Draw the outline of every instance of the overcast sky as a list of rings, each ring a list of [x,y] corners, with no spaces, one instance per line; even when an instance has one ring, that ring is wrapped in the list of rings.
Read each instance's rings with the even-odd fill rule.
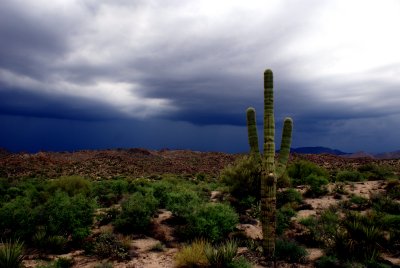
[[[359,151],[378,152],[400,150],[400,0],[332,0],[262,0],[258,1],[212,0],[63,0],[0,0],[0,146],[16,151],[99,149],[120,147],[173,148],[209,151],[244,152],[248,150],[245,111],[248,106],[255,106],[260,130],[262,129],[263,89],[263,73],[266,68],[274,70],[275,86],[275,112],[278,144],[283,118],[288,115],[294,119],[293,147],[310,146],[325,146],[349,152]]]

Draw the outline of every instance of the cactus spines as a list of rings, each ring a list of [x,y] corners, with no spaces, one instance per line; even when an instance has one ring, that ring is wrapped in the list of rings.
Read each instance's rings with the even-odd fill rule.
[[[275,131],[273,98],[273,72],[269,69],[264,72],[264,136],[263,159],[259,153],[255,114],[255,108],[247,108],[247,118],[248,134],[250,149],[252,155],[257,155],[257,158],[262,159],[260,162],[261,166],[261,216],[263,236],[263,247],[265,256],[270,259],[274,259],[275,253],[276,227],[276,187],[277,181],[284,173],[289,156],[291,140],[292,127],[293,123],[291,118],[286,118],[284,123],[281,146],[278,162],[275,164],[275,143],[274,141]]]

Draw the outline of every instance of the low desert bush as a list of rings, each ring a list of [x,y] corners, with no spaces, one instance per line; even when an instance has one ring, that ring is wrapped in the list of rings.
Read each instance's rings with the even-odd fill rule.
[[[339,217],[337,213],[332,209],[328,209],[323,211],[319,217],[311,216],[300,220],[300,223],[308,228],[308,235],[304,239],[307,244],[313,247],[319,246],[325,248],[329,248],[333,247],[334,242],[334,238],[339,228]]]
[[[295,207],[303,202],[303,199],[301,193],[296,190],[292,188],[289,188],[282,191],[277,191],[277,196],[276,194],[277,202],[277,207],[278,209],[285,205],[285,204],[289,204],[292,206],[290,207]]]
[[[119,200],[119,197],[114,193],[113,192],[111,187],[112,183],[111,181],[107,180],[103,180],[99,181],[96,181],[92,183],[92,195],[97,201],[101,207],[108,207],[112,205],[112,204],[116,204]]]
[[[304,247],[299,245],[297,242],[289,240],[277,239],[276,242],[276,255],[277,259],[287,261],[291,263],[301,263],[305,262],[308,253]]]
[[[151,188],[152,187],[154,192],[153,193],[154,197],[159,201],[159,206],[160,208],[164,208],[166,207],[168,194],[172,192],[176,187],[176,183],[171,182],[171,180],[162,179],[151,184]]]
[[[91,185],[90,181],[80,176],[65,176],[67,177],[62,177],[51,182],[49,188],[49,192],[53,193],[60,190],[67,193],[69,196],[73,196],[78,194],[82,194],[87,197],[90,193],[91,189]]]
[[[387,195],[391,198],[399,200],[400,198],[400,180],[396,179],[390,179],[392,180],[388,180],[386,187]]]
[[[310,186],[309,187],[309,188],[305,194],[308,197],[313,197],[313,198],[321,196],[326,194],[328,191],[326,185],[330,182],[324,177],[322,177],[315,174],[311,174],[305,178],[305,184]]]
[[[358,169],[359,172],[363,173],[364,177],[369,180],[380,180],[387,179],[393,177],[394,174],[391,168],[387,166],[382,166],[372,163],[366,163],[368,164],[361,165]]]
[[[369,203],[369,199],[362,196],[357,195],[353,195],[351,196],[349,201],[354,204],[360,206],[361,208],[365,208],[367,207]]]
[[[123,194],[128,192],[128,188],[129,184],[126,180],[122,179],[111,180],[111,189],[114,194],[118,197],[121,198]]]
[[[6,203],[5,202],[1,208],[0,206],[0,233],[3,238],[20,237],[24,241],[30,239],[36,231],[34,227],[38,224],[41,209],[39,208],[32,207],[32,203],[30,198],[20,196]]]
[[[23,243],[18,240],[15,241],[7,240],[4,243],[3,240],[0,244],[0,267],[5,268],[18,268],[22,267],[23,253]]]
[[[39,226],[38,225],[37,230],[32,239],[33,245],[37,248],[41,250],[44,250],[50,253],[64,253],[67,248],[68,240],[68,238],[63,236],[57,235],[48,235],[45,227],[43,226]]]
[[[194,191],[189,189],[179,188],[166,194],[166,203],[165,207],[173,213],[178,216],[183,217],[188,217],[192,213],[195,208],[199,206],[202,201],[198,194]]]
[[[237,160],[235,164],[227,167],[222,171],[220,177],[221,181],[230,187],[230,191],[232,195],[239,200],[248,196],[255,196],[259,201],[260,197],[261,169],[258,161],[254,157],[250,156],[245,156]]]
[[[292,179],[292,183],[295,185],[304,185],[307,183],[305,179],[311,175],[313,175],[319,178],[329,178],[329,173],[323,168],[311,162],[303,160],[301,160],[293,163],[288,166],[287,170],[288,176]]]
[[[116,235],[112,233],[102,233],[94,239],[91,252],[97,256],[104,259],[107,258],[107,259],[120,260],[120,261],[130,259],[129,252],[129,244],[125,243]]]
[[[46,237],[45,240],[46,243],[44,247],[41,248],[48,250],[51,253],[65,253],[65,252],[68,248],[67,249],[68,241],[68,237],[66,237],[59,235],[53,235]]]
[[[372,218],[367,215],[362,215],[358,213],[348,213],[341,223],[344,228],[344,240],[341,236],[336,241],[336,255],[344,259],[349,258],[362,261],[375,260],[379,254],[380,245],[383,240],[383,233],[380,225]]]
[[[59,257],[54,263],[53,267],[56,268],[68,268],[73,267],[73,266],[75,262],[73,258],[61,257]]]
[[[203,238],[208,240],[212,242],[218,242],[224,240],[230,232],[232,232],[238,222],[238,216],[234,209],[230,206],[226,204],[218,203],[204,203],[199,206],[194,212],[187,217],[187,224],[183,231],[182,235],[188,238]]]
[[[251,268],[253,267],[252,263],[248,261],[245,257],[241,256],[234,258],[228,265],[229,268]]]
[[[157,210],[158,202],[156,198],[154,197],[152,192],[148,192],[145,194],[138,192],[131,195],[126,201],[122,203],[122,210],[115,220],[114,223],[116,230],[122,233],[127,233],[142,232],[146,230],[150,223],[152,217]]]
[[[63,192],[57,191],[47,202],[44,206],[44,218],[47,219],[45,226],[48,234],[51,235],[60,235],[66,237],[71,236],[74,241],[79,241],[89,235],[91,226],[93,222],[93,216],[96,205],[94,200],[81,194],[70,197],[67,193]]]
[[[97,223],[99,226],[106,225],[110,223],[115,220],[120,213],[120,211],[117,207],[113,206],[115,207],[111,207],[103,211],[101,212],[103,213],[98,213],[96,216]]]
[[[366,179],[361,172],[357,171],[343,170],[344,171],[339,171],[336,176],[336,181],[343,182],[347,181],[352,182],[354,182],[365,181]]]
[[[288,206],[284,206],[277,210],[276,217],[277,218],[276,223],[277,221],[276,229],[276,233],[279,235],[283,234],[284,231],[289,227],[291,222],[291,218],[296,215],[296,213],[291,207],[287,205]]]
[[[389,196],[382,194],[374,194],[370,196],[370,198],[373,209],[378,212],[382,212],[396,215],[400,214],[400,203],[394,200]]]
[[[202,239],[198,240],[194,240],[190,245],[185,246],[176,254],[175,259],[177,267],[204,267],[208,265],[208,261],[205,253],[205,249],[208,244],[209,243]]]
[[[163,243],[159,242],[155,244],[150,248],[151,251],[162,252],[165,250],[165,245]]]
[[[341,266],[339,261],[335,256],[329,255],[327,256],[323,256],[316,261],[315,263],[315,267],[318,268],[339,268],[343,267]]]

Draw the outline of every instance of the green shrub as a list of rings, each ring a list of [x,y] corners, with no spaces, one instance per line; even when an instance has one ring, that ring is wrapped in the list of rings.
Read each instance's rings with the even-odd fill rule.
[[[6,196],[7,194],[10,200],[16,198],[17,196],[21,196],[23,194],[23,190],[18,187],[12,186],[8,188],[5,194]]]
[[[128,190],[129,193],[143,192],[143,189],[146,189],[151,188],[152,183],[154,183],[149,179],[143,178],[139,178],[137,179],[136,179],[129,181]]]
[[[92,183],[92,196],[97,199],[97,201],[101,207],[109,207],[113,204],[116,204],[120,199],[120,197],[116,195],[116,194],[112,192],[112,182],[107,180],[103,180],[101,181],[97,181]]]
[[[296,212],[289,206],[284,206],[277,210],[277,215],[276,213],[277,221],[276,233],[279,235],[283,234],[284,231],[289,227],[291,222],[291,218],[296,215]]]
[[[205,246],[205,254],[207,258],[208,262],[211,267],[221,268],[225,267],[229,267],[233,260],[236,255],[238,247],[237,242],[233,240],[229,240],[224,243],[217,246],[213,246],[209,244]]]
[[[179,267],[204,267],[208,265],[208,261],[205,253],[205,249],[208,244],[206,241],[201,239],[202,240],[195,240],[189,245],[183,247],[175,256],[176,266]]]
[[[309,230],[310,236],[310,244],[314,244],[318,246],[321,246],[328,249],[334,247],[334,241],[340,225],[340,221],[339,217],[334,210],[330,209],[326,209],[328,210],[323,211],[319,217],[312,216],[302,220],[301,223],[306,226]]]
[[[183,235],[189,238],[195,238],[195,237],[208,239],[213,242],[221,241],[226,238],[229,233],[234,230],[235,227],[238,222],[238,216],[232,207],[226,204],[216,203],[206,203],[200,205],[192,214],[187,217],[187,221],[188,223],[186,227]]]
[[[379,253],[379,249],[380,245],[383,240],[383,233],[379,225],[372,219],[365,215],[355,213],[351,213],[346,215],[346,217],[343,221],[343,225],[346,231],[346,236],[348,240],[344,243],[343,248],[341,248],[345,250],[343,258],[347,258],[350,256],[355,259],[363,261],[368,260],[375,260]]]
[[[5,268],[17,268],[22,267],[23,253],[23,243],[18,240],[14,241],[8,240],[9,241],[1,242],[0,247],[0,267]]]
[[[323,168],[311,162],[303,160],[300,160],[289,165],[287,169],[288,174],[292,180],[293,184],[296,185],[302,185],[306,184],[306,178],[313,174],[317,177],[319,177],[328,178],[329,176],[328,172]]]
[[[359,172],[363,173],[365,178],[369,180],[381,180],[386,179],[390,177],[393,177],[393,172],[391,168],[386,166],[380,166],[376,164],[372,163],[366,163],[368,164],[361,165],[358,169]]]
[[[248,196],[255,196],[259,201],[260,195],[261,171],[259,165],[254,157],[249,156],[245,156],[237,160],[235,164],[227,167],[222,171],[220,177],[221,181],[230,187],[230,191],[232,195],[238,199],[244,198]]]
[[[354,204],[358,206],[360,210],[361,209],[366,209],[369,205],[369,199],[358,195],[352,195],[349,201]]]
[[[100,226],[109,224],[110,223],[115,220],[120,213],[120,211],[119,209],[115,207],[111,207],[102,212],[104,213],[99,214],[96,216],[98,223]]]
[[[68,248],[67,249],[68,242],[68,238],[63,236],[57,235],[48,235],[44,226],[39,226],[38,225],[37,230],[32,239],[33,245],[37,248],[39,249],[48,251],[50,253],[57,253],[55,254],[64,253]]]
[[[154,196],[158,201],[159,199],[159,207],[162,208],[166,208],[168,194],[173,191],[176,187],[176,184],[173,183],[169,180],[161,180],[153,183],[151,186],[153,188],[154,192]]]
[[[48,250],[52,253],[63,253],[67,250],[68,238],[60,235],[51,235],[47,237],[46,236],[45,241],[46,243],[43,248],[47,249]]]
[[[278,259],[287,261],[291,263],[304,263],[308,254],[305,248],[299,245],[297,242],[288,240],[278,239],[276,241],[276,256]]]
[[[303,232],[301,236],[300,236],[298,240],[300,241],[308,247],[317,247],[321,246],[322,243],[320,238],[318,234],[319,234],[319,231],[317,225],[319,224],[316,216],[308,216],[310,217],[301,218],[298,222],[306,227],[307,227],[307,232]]]
[[[276,194],[277,202],[277,207],[278,209],[285,205],[286,204],[295,204],[291,206],[294,207],[297,205],[303,202],[303,199],[301,193],[296,190],[292,188],[290,188],[283,191],[277,191],[277,196]]]
[[[108,258],[116,260],[126,260],[130,258],[129,253],[129,246],[121,242],[115,234],[111,233],[103,233],[96,237],[93,243],[92,249],[92,253],[96,255],[101,258]]]
[[[337,258],[334,256],[328,255],[330,256],[323,256],[316,261],[315,263],[315,267],[318,268],[338,268],[342,267],[339,262]]]
[[[249,209],[246,210],[246,215],[255,219],[260,219],[261,215],[261,200],[254,203],[254,202],[250,205]]]
[[[397,179],[391,179],[393,180],[389,180],[386,186],[386,190],[389,197],[395,199],[400,199],[400,181]]]
[[[180,188],[174,191],[167,193],[166,198],[166,208],[178,216],[185,217],[191,214],[195,208],[199,206],[202,201],[201,200],[197,193],[189,189]]]
[[[56,268],[69,268],[73,266],[75,261],[72,258],[60,257],[55,261],[54,266]]]
[[[151,251],[162,252],[165,250],[165,245],[163,243],[159,242],[155,244],[150,248]]]
[[[50,198],[44,206],[44,213],[46,221],[46,229],[49,235],[60,235],[66,237],[72,236],[73,240],[78,241],[86,237],[90,232],[90,228],[92,224],[94,211],[96,204],[94,200],[81,194],[70,197],[67,193],[58,191]]]
[[[69,196],[73,196],[78,194],[82,194],[87,197],[90,193],[91,189],[91,185],[90,181],[80,176],[66,176],[53,181],[50,186],[49,191],[54,193],[55,192],[59,190],[66,192]]]
[[[325,177],[321,177],[317,175],[313,174],[311,174],[305,178],[305,184],[310,186],[306,193],[306,196],[311,197],[318,197],[326,194],[328,191],[326,186],[329,182]]]
[[[336,181],[343,182],[347,181],[354,182],[365,181],[365,176],[364,178],[363,174],[358,171],[353,171],[345,170],[337,173],[336,177]]]
[[[364,262],[368,260],[375,260],[379,254],[379,250],[383,241],[383,231],[380,225],[379,220],[376,216],[368,214],[366,215],[362,215],[358,213],[351,212],[346,214],[344,218],[338,219],[336,223],[334,224],[324,221],[318,226],[322,225],[320,236],[325,238],[326,251],[331,255],[335,256],[339,259],[345,261],[359,261]]]
[[[245,257],[241,256],[238,257],[233,259],[228,265],[229,268],[252,268],[253,266]]]
[[[153,195],[152,191],[145,194],[138,192],[131,195],[128,200],[122,203],[122,210],[120,216],[119,214],[114,222],[116,230],[122,233],[126,233],[141,232],[146,230],[150,223],[151,219],[153,215],[157,210],[158,202]]]
[[[32,207],[32,203],[30,198],[24,197],[18,197],[6,203],[0,208],[0,234],[4,237],[19,237],[23,240],[29,240],[33,235],[36,232],[35,227],[39,219],[40,208]]]
[[[123,193],[127,193],[128,192],[128,188],[129,184],[126,180],[120,179],[115,180],[111,181],[111,189],[114,194],[120,198],[120,196],[121,198]]]
[[[371,195],[370,199],[373,207],[375,211],[379,212],[383,212],[391,214],[400,214],[400,203],[397,202],[388,196],[387,195],[379,194],[373,194],[375,195]]]

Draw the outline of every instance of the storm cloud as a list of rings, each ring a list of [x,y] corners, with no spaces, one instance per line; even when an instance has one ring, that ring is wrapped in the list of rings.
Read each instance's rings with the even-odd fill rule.
[[[3,131],[0,146],[15,150],[106,148],[113,147],[186,148],[202,150],[246,151],[245,109],[250,106],[256,107],[258,123],[262,123],[262,72],[267,68],[274,70],[275,84],[276,117],[279,128],[285,115],[293,117],[295,124],[293,146],[327,146],[347,151],[363,150],[377,152],[399,149],[400,89],[400,38],[398,34],[400,5],[398,1],[359,0],[346,3],[339,1],[249,1],[178,1],[174,0],[152,1],[96,1],[92,0],[72,1],[52,1],[5,0],[0,3],[0,118]],[[17,135],[21,131],[32,135]],[[27,119],[31,124],[23,124]]]

